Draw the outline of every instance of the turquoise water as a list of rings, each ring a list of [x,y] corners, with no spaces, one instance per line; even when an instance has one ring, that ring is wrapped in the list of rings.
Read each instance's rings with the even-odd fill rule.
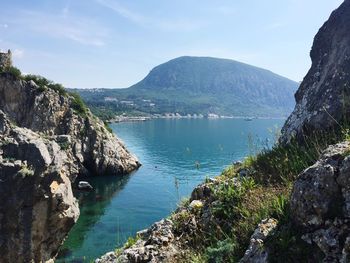
[[[75,193],[80,203],[81,214],[77,223],[73,228],[61,251],[59,262],[89,262],[97,257],[122,245],[129,236],[170,214],[180,200],[191,193],[192,189],[207,177],[218,175],[225,167],[235,161],[242,159],[256,149],[250,146],[252,139],[259,145],[266,144],[266,138],[271,144],[273,135],[270,131],[282,126],[284,120],[258,120],[248,121],[232,119],[183,119],[175,120],[161,119],[144,122],[112,124],[112,128],[133,153],[137,155],[143,165],[139,170],[129,176],[120,178],[108,176],[91,178],[87,179],[95,188],[95,192],[85,193]]]

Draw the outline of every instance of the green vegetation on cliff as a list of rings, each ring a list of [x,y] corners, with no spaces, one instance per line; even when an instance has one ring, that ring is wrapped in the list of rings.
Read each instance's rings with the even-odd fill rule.
[[[244,162],[232,165],[223,171],[221,175],[213,179],[207,179],[205,183],[199,186],[194,190],[190,199],[181,203],[178,208],[170,217],[174,224],[174,233],[177,244],[183,252],[180,256],[177,256],[175,262],[237,262],[243,257],[246,250],[249,246],[251,236],[259,223],[264,219],[273,218],[279,222],[276,228],[267,238],[266,245],[269,251],[269,262],[292,262],[305,262],[309,259],[313,262],[319,262],[324,256],[317,246],[309,244],[302,240],[302,231],[294,225],[291,217],[290,198],[292,187],[297,175],[317,161],[326,147],[337,142],[349,139],[349,134],[345,123],[341,130],[315,134],[299,142],[295,140],[287,145],[277,144],[271,148],[267,148],[257,154],[249,156]]]

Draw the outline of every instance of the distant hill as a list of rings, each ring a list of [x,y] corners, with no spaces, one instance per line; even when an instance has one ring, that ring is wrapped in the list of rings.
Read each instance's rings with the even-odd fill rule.
[[[77,90],[96,113],[100,115],[108,112],[109,114],[125,112],[140,112],[154,114],[174,113],[187,114],[201,114],[205,115],[211,113],[222,115],[238,116],[277,117],[287,116],[294,108],[294,94],[298,87],[297,83],[266,70],[231,60],[206,57],[179,57],[156,67],[140,82],[126,89]]]

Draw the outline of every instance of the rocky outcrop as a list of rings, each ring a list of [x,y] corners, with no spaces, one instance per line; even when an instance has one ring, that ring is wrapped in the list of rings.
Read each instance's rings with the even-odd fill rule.
[[[0,262],[46,262],[56,255],[58,249],[68,232],[79,216],[79,211],[77,201],[73,196],[68,170],[64,168],[64,163],[68,162],[67,155],[60,148],[56,142],[42,138],[39,134],[25,128],[14,127],[6,117],[4,113],[0,111],[0,197],[2,201],[0,205]]]
[[[267,263],[269,258],[268,249],[264,246],[264,242],[267,238],[268,236],[272,234],[273,230],[277,227],[277,223],[279,223],[274,219],[264,219],[258,226],[251,237],[249,246],[245,253],[243,258],[238,262],[243,263]]]
[[[99,259],[95,260],[95,263],[122,263],[157,262],[169,262],[175,255],[179,253],[179,249],[176,244],[174,235],[173,230],[173,222],[168,219],[164,219],[154,224],[148,229],[138,232],[137,237],[138,239],[135,244],[128,248],[124,248],[122,252],[118,255],[114,252],[110,252],[106,254]]]
[[[0,76],[0,228],[0,262],[44,262],[51,261],[56,255],[59,247],[79,216],[78,204],[73,195],[71,183],[80,175],[86,174],[97,175],[103,174],[118,175],[128,173],[140,166],[136,158],[129,153],[123,144],[113,133],[109,132],[101,121],[96,118],[87,110],[83,112],[76,110],[74,106],[76,102],[74,97],[64,92],[37,85],[34,81],[25,81],[3,72]]]
[[[88,173],[96,175],[103,174],[117,175],[129,173],[140,165],[136,157],[130,154],[122,142],[112,133],[106,129],[104,123],[97,119],[87,110],[86,114],[78,114],[73,108],[74,97],[67,95],[62,95],[58,92],[50,89],[44,91],[33,81],[25,81],[16,79],[11,76],[2,75],[0,78],[0,108],[8,117],[13,123],[20,127],[24,127],[49,137],[56,141],[65,151],[71,161],[69,169],[70,171],[70,178],[74,180],[78,174]]]
[[[304,134],[329,130],[334,127],[339,131],[339,123],[350,120],[350,36],[348,33],[350,30],[350,0],[346,0],[338,9],[333,12],[328,21],[324,24],[315,37],[313,46],[311,52],[312,66],[295,95],[296,101],[296,107],[286,122],[282,130],[281,143],[288,143],[294,135],[299,139],[303,138]]]
[[[291,197],[291,209],[292,217],[296,226],[302,229],[303,239],[310,244],[315,243],[325,255],[323,262],[349,262],[350,220],[350,142],[344,142],[329,147],[324,153],[320,160],[300,174],[294,185]]]

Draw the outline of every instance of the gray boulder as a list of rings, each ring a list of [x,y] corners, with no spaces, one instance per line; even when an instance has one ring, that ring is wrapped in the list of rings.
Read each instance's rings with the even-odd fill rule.
[[[300,228],[304,233],[303,238],[308,243],[315,243],[325,255],[324,262],[348,262],[349,256],[349,241],[347,237],[350,237],[350,179],[350,154],[349,150],[350,146],[350,142],[343,142],[329,147],[318,161],[299,175],[294,185],[291,197],[291,208],[292,218],[296,226]]]

